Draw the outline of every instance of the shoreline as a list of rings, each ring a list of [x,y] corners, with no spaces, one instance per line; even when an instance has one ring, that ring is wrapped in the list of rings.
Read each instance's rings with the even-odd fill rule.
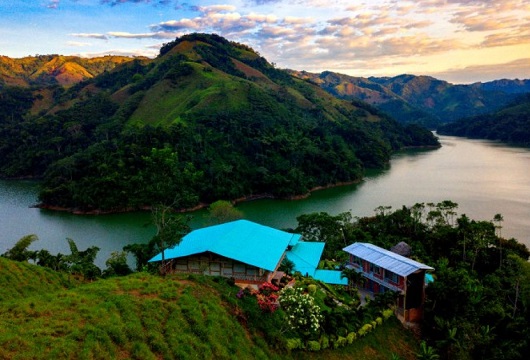
[[[245,202],[264,199],[298,201],[308,198],[313,192],[326,189],[356,184],[362,182],[363,178],[359,179],[359,180],[318,186],[311,188],[307,193],[303,194],[286,197],[276,197],[271,194],[260,194],[245,196],[230,200],[229,201],[234,205]],[[152,210],[152,206],[143,206],[136,208],[131,207],[108,210],[95,209],[93,210],[83,210],[58,206],[42,204],[36,204],[29,207],[46,210],[64,212],[70,213],[74,215],[107,215],[123,213],[127,213],[139,211],[139,212],[143,211],[147,212]],[[211,204],[201,203],[193,207],[180,209],[174,209],[174,212],[181,213],[192,212],[206,208]]]

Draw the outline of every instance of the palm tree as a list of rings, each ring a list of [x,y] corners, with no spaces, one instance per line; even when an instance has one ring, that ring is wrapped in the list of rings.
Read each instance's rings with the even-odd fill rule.
[[[351,296],[353,288],[364,283],[364,278],[362,274],[354,269],[355,268],[344,268],[341,273],[341,279],[345,278],[348,279],[348,288]]]

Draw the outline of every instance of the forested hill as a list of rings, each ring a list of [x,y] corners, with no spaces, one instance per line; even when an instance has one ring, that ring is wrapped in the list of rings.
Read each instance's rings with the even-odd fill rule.
[[[438,133],[446,135],[465,136],[463,137],[497,140],[509,143],[526,146],[530,146],[530,93],[523,96],[516,102],[498,111],[491,113],[463,119],[455,123],[438,128]]]
[[[288,197],[306,194],[311,188],[361,180],[365,169],[386,166],[393,151],[410,146],[440,146],[430,132],[416,125],[403,126],[363,102],[339,100],[317,86],[276,68],[247,46],[229,41],[216,35],[190,34],[164,45],[155,60],[135,59],[66,89],[62,87],[40,88],[2,87],[0,106],[0,175],[6,177],[44,177],[40,199],[44,205],[87,211],[118,211],[165,203],[182,209],[217,200],[261,196]]]
[[[333,95],[343,99],[365,101],[383,112],[390,114],[401,123],[417,123],[435,129],[440,124],[453,122],[461,118],[482,114],[497,110],[517,99],[517,94],[530,92],[530,80],[499,80],[490,82],[465,85],[457,85],[427,76],[403,75],[392,77],[355,77],[327,71],[318,74],[301,71],[290,71],[297,77],[309,80],[318,85]]]

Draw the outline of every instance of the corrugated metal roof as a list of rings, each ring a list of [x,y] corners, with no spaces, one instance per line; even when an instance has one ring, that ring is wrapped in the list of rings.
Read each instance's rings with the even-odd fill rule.
[[[305,276],[306,274],[312,277],[314,276],[315,269],[317,268],[322,254],[324,249],[325,243],[323,242],[307,242],[299,241],[293,248],[286,252],[286,257],[295,264],[294,271],[298,271]]]
[[[323,282],[328,284],[343,285],[348,285],[348,279],[346,278],[341,278],[341,271],[335,270],[329,270],[317,269],[313,277],[317,280],[323,281]]]
[[[227,223],[194,230],[183,238],[180,244],[164,252],[166,259],[178,258],[206,252],[210,252],[267,270],[273,271],[290,243],[296,243],[302,235],[289,233],[252,222],[245,220],[238,220]],[[161,253],[153,257],[150,261],[162,261]]]
[[[434,268],[405,257],[374,245],[373,244],[356,242],[342,249],[343,250],[362,259],[374,264],[378,266],[391,271],[401,276],[406,276],[420,269],[427,270],[434,270]]]

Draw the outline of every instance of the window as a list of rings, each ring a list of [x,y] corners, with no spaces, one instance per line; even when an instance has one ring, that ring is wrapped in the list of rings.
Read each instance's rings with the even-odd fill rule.
[[[234,263],[234,273],[243,274],[245,274],[246,270],[245,264],[239,263]]]
[[[380,267],[374,264],[370,263],[370,268],[369,266],[370,272],[371,272],[375,274],[380,275]]]
[[[389,270],[385,270],[385,279],[392,282],[396,284],[398,284],[398,275]]]
[[[362,260],[358,257],[353,255],[352,258],[352,263],[357,265],[362,266]]]

